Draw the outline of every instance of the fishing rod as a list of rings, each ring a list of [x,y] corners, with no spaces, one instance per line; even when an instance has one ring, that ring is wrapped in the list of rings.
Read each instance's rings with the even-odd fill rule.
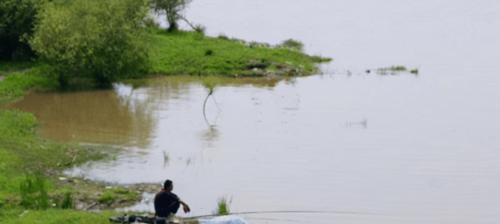
[[[334,214],[353,215],[378,215],[374,213],[357,212],[347,211],[324,211],[302,210],[276,210],[274,211],[252,211],[236,212],[226,214],[228,215],[242,215],[263,214]],[[224,215],[212,214],[206,214],[208,215],[204,215],[189,217],[185,218],[192,219],[206,218],[222,216]]]

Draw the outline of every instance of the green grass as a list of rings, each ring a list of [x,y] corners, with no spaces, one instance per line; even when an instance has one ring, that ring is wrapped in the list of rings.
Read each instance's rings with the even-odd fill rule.
[[[7,67],[9,66],[0,67],[0,69],[6,69],[4,70],[0,70],[0,74],[1,73],[5,74],[2,81],[0,81],[0,104],[10,101],[19,97],[23,96],[27,91],[35,89],[40,90],[45,90],[54,89],[58,86],[57,82],[47,75],[49,68],[44,65],[28,63],[23,65],[22,67],[17,67],[14,62],[14,66]]]
[[[307,55],[299,51],[281,47],[271,47],[265,44],[248,43],[240,40],[225,38],[208,37],[196,32],[181,32],[169,33],[161,31],[157,31],[152,34],[152,50],[151,54],[152,68],[152,73],[156,74],[177,75],[181,74],[188,75],[212,75],[235,76],[262,76],[268,73],[276,73],[280,71],[284,71],[285,75],[294,75],[288,71],[293,70],[300,75],[307,75],[315,72],[317,63],[325,61],[329,61],[329,59]],[[266,67],[262,69],[253,69],[252,64],[261,64]]]
[[[0,211],[0,222],[3,224],[72,224],[109,224],[108,218],[116,213],[110,211],[88,212],[73,210],[52,209],[40,211],[15,209]]]

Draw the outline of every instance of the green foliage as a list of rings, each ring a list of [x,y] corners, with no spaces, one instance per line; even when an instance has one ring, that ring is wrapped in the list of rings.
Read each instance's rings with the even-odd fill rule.
[[[284,41],[278,46],[282,47],[292,49],[292,50],[303,51],[304,46],[303,43],[297,40],[291,39],[289,39]]]
[[[73,0],[61,2],[50,2],[45,4],[40,11],[31,44],[34,50],[53,67],[58,75],[58,80],[62,87],[66,87],[72,80],[85,79],[91,79],[96,81],[98,85],[105,86],[120,77],[128,76],[147,71],[147,40],[145,34],[145,26],[144,22],[147,12],[147,3],[142,0]]]
[[[47,209],[49,206],[49,202],[46,183],[45,179],[39,175],[27,175],[25,179],[20,184],[20,196],[21,200],[20,205],[27,209]]]
[[[216,37],[219,39],[224,40],[229,40],[229,37],[224,34],[220,34]]]
[[[0,59],[13,59],[26,58],[32,56],[31,48],[27,42],[27,38],[32,34],[33,26],[39,3],[43,0],[2,0],[0,3]]]
[[[223,197],[218,200],[217,205],[216,215],[226,215],[230,214],[230,211],[229,206],[230,202],[224,197]]]
[[[210,49],[207,49],[205,52],[205,56],[210,56],[214,54],[214,51]]]
[[[182,14],[181,13],[187,6],[191,1],[192,0],[151,0],[151,6],[156,13],[160,14],[164,14],[169,25],[168,30],[169,31],[177,31],[178,29],[178,20],[183,18]]]

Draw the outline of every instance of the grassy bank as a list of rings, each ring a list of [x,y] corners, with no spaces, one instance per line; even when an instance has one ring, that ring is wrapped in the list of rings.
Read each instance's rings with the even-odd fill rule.
[[[59,223],[63,221],[67,223],[107,223],[108,212],[99,214],[79,211],[73,208],[99,208],[103,209],[129,205],[141,198],[138,188],[117,186],[108,186],[104,184],[87,181],[76,178],[63,177],[61,170],[86,162],[105,158],[106,155],[94,147],[69,144],[61,144],[40,138],[36,133],[37,122],[33,114],[12,110],[0,110],[0,220],[4,223]]]
[[[196,32],[180,32],[168,33],[164,31],[154,30],[151,37],[152,41],[152,48],[151,57],[153,74],[158,74],[175,75],[179,74],[190,75],[218,75],[238,77],[245,76],[263,76],[278,75],[282,76],[303,75],[308,75],[316,72],[316,64],[328,61],[331,59],[317,56],[310,56],[299,51],[283,46],[272,46],[265,44],[253,42],[247,42],[237,39],[230,39],[224,36],[214,37],[208,37]]]
[[[91,160],[100,159],[102,155],[94,150],[78,146],[58,144],[39,138],[36,134],[36,120],[32,114],[16,111],[10,111],[2,110],[0,115],[0,220],[4,223],[49,223],[61,219],[67,219],[73,216],[82,216],[83,212],[65,211],[60,213],[69,215],[65,217],[57,214],[53,217],[47,214],[54,214],[59,212],[54,211],[47,213],[37,210],[43,207],[61,210],[62,205],[63,192],[77,192],[76,186],[69,185],[62,188],[52,176],[62,169]],[[51,222],[41,222],[36,220],[38,215],[46,219]],[[35,182],[35,175],[40,181]],[[24,209],[31,209],[27,214]]]
[[[114,213],[105,211],[103,212],[87,212],[74,210],[70,210],[52,209],[41,211],[28,210],[14,209],[0,211],[0,215],[1,223],[8,224],[42,224],[40,223],[54,224],[109,224],[108,218]]]

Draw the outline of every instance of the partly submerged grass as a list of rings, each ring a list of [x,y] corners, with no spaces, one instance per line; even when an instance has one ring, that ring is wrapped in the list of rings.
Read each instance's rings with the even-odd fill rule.
[[[217,208],[215,212],[216,215],[229,215],[230,213],[230,209],[229,207],[230,201],[228,201],[228,199],[224,197],[223,197],[219,199],[217,203]]]
[[[204,75],[245,76],[261,76],[267,73],[275,73],[281,70],[294,70],[296,74],[301,75],[311,74],[316,71],[316,63],[331,60],[315,56],[310,56],[299,51],[290,49],[285,47],[272,47],[266,44],[250,43],[241,40],[225,38],[208,37],[196,32],[179,32],[169,33],[161,31],[157,31],[152,34],[153,47],[151,53],[152,69],[152,73],[172,75],[173,74]]]

